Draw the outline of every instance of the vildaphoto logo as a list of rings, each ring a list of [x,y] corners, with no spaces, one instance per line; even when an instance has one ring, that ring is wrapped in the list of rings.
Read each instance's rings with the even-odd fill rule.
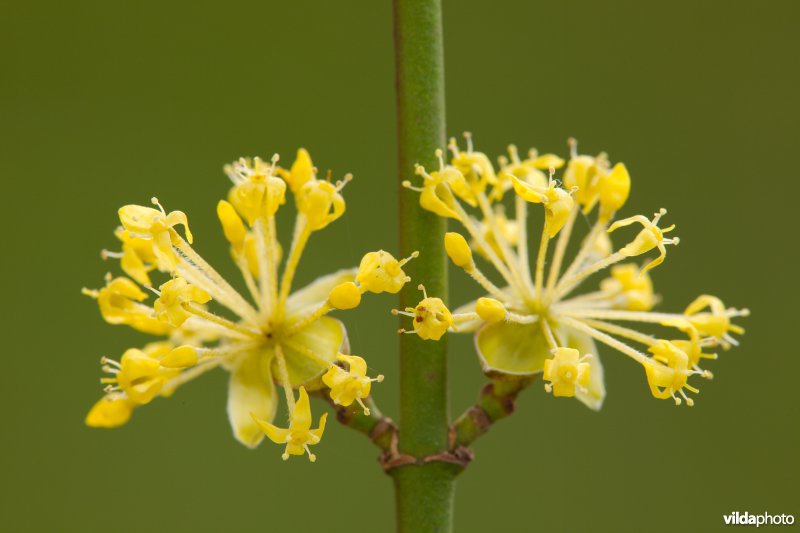
[[[747,512],[742,513],[737,512],[722,516],[726,525],[753,525],[757,527],[764,525],[793,525],[795,522],[795,516],[787,514],[772,515],[768,513],[758,514],[751,514]]]

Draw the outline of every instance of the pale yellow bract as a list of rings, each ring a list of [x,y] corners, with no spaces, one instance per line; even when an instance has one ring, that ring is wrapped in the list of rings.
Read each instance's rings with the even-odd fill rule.
[[[314,460],[307,446],[319,443],[325,424],[324,414],[318,429],[312,430],[308,391],[324,389],[336,404],[347,406],[368,397],[373,379],[367,378],[364,358],[342,354],[349,350],[346,330],[339,320],[326,316],[330,311],[357,308],[363,293],[398,292],[409,279],[401,267],[410,259],[399,261],[383,250],[366,254],[358,269],[345,269],[321,277],[302,289],[291,292],[296,269],[309,237],[343,216],[346,206],[341,192],[351,175],[338,182],[319,179],[308,152],[302,148],[290,170],[279,168],[277,154],[269,163],[259,159],[241,159],[224,168],[233,185],[226,200],[220,200],[216,209],[232,257],[241,272],[249,297],[244,297],[192,248],[187,216],[179,211],[167,212],[154,197],[155,208],[128,204],[118,211],[122,225],[115,234],[122,244],[121,252],[103,251],[103,258],[119,258],[122,270],[130,277],[107,277],[105,287],[83,292],[97,300],[102,316],[108,323],[128,325],[144,333],[165,336],[167,340],[128,350],[119,360],[102,357],[106,395],[90,410],[85,422],[92,427],[115,427],[128,422],[134,409],[160,396],[169,396],[181,385],[219,366],[229,371],[228,415],[235,437],[249,448],[259,445],[265,434],[274,441],[287,444],[283,457],[307,453]],[[287,187],[294,196],[297,213],[293,239],[285,256],[276,236],[276,214],[286,202]],[[279,402],[276,383],[283,389],[289,415],[289,429],[280,429],[272,424]],[[158,288],[152,286],[151,277],[156,270],[169,276]],[[149,291],[156,295],[152,306],[147,303]],[[284,266],[279,275],[279,263],[284,259]],[[183,237],[176,228],[186,229]]]
[[[442,150],[437,151],[439,170],[430,172],[419,166],[416,173],[424,179],[421,188],[404,181],[404,187],[419,192],[421,207],[461,223],[471,240],[455,232],[447,233],[443,244],[450,259],[480,285],[487,295],[450,312],[438,298],[426,297],[417,307],[401,312],[414,318],[414,332],[424,339],[440,339],[446,331],[475,332],[475,344],[482,368],[491,378],[514,379],[543,374],[546,390],[557,396],[574,396],[593,409],[600,409],[606,394],[603,373],[595,342],[606,344],[642,365],[651,391],[656,398],[671,398],[678,404],[694,405],[685,391],[698,392],[687,380],[694,375],[710,379],[713,375],[699,366],[701,359],[716,359],[717,355],[703,352],[707,348],[727,348],[738,343],[731,335],[745,332],[730,319],[749,315],[747,310],[728,309],[717,297],[701,295],[681,313],[663,313],[650,311],[658,303],[648,271],[665,261],[668,245],[677,245],[680,239],[664,237],[675,226],[658,227],[667,210],[661,209],[650,219],[640,214],[611,223],[615,215],[627,202],[632,182],[624,163],[611,164],[604,153],[594,157],[577,154],[577,145],[572,139],[570,160],[531,150],[527,159],[522,159],[514,146],[509,147],[509,156],[500,158],[497,172],[485,154],[473,150],[471,135],[465,134],[468,150],[462,151],[453,138],[448,145],[453,157],[446,164]],[[527,232],[529,203],[543,206],[543,228],[534,268],[530,268]],[[570,265],[561,270],[578,215],[590,215],[596,208],[597,216]],[[663,339],[614,323],[618,321],[650,323],[676,329],[683,338]],[[589,277],[610,267],[610,276],[600,282],[599,289],[574,296],[573,292]],[[636,223],[642,228],[616,251],[608,235]],[[476,266],[472,251],[484,258],[496,271],[503,284],[496,284]],[[654,250],[659,255],[642,266],[620,262]],[[515,219],[508,219],[502,200],[510,189],[514,194]],[[434,310],[438,320],[432,329],[428,317],[419,310]],[[555,178],[557,170],[567,164],[560,182]],[[548,260],[550,241],[556,238],[554,251]]]

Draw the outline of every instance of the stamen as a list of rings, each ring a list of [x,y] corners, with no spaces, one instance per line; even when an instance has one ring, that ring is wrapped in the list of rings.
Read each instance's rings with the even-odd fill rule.
[[[104,249],[102,249],[100,254],[102,259],[106,260],[110,258],[116,259],[120,259],[125,255],[121,252],[115,252]]]
[[[117,361],[104,356],[103,356],[100,361],[102,365],[103,365],[109,364],[121,369],[121,364]]]
[[[404,188],[420,193],[424,191],[424,189],[420,187],[416,187],[412,186],[410,181],[406,180],[404,180],[401,184]]]
[[[443,151],[439,148],[438,147],[435,151],[435,156],[439,161],[440,171],[444,170],[445,166],[446,166],[443,157]]]
[[[679,392],[686,402],[687,406],[689,406],[690,407],[694,405],[694,400],[688,397],[683,390],[682,388]]]
[[[657,225],[660,220],[663,216],[667,214],[667,210],[665,208],[661,208],[656,214],[655,212],[652,222],[653,225]],[[672,231],[670,230],[674,229],[674,225],[662,230],[662,232]]]
[[[419,251],[415,251],[409,256],[399,261],[399,266],[401,267],[413,259],[418,257],[419,255]]]
[[[350,172],[344,176],[342,180],[336,182],[335,187],[336,192],[341,192],[348,183],[353,180],[353,176]]]
[[[270,165],[268,176],[273,176],[275,172],[276,166],[280,159],[280,157],[278,153],[274,153],[271,159],[271,167]]]
[[[574,159],[578,157],[577,148],[578,143],[576,139],[572,137],[569,137],[567,141],[569,147],[570,155],[571,158]]]
[[[451,152],[454,157],[459,155],[460,151],[456,140],[455,137],[451,137],[448,142],[448,148]]]
[[[417,288],[418,288],[418,290],[422,291],[424,299],[426,299],[428,298],[426,290],[423,284],[419,284]]]
[[[473,143],[472,136],[471,132],[467,131],[463,132],[463,134],[464,139],[465,138],[467,145],[467,152],[472,154],[473,150]]]
[[[364,415],[369,416],[370,414],[370,410],[364,403],[360,397],[356,397],[356,402],[360,405],[363,410]]]
[[[151,203],[157,206],[161,212],[164,216],[168,216],[165,210],[156,197],[152,197],[151,199]]]
[[[308,455],[310,462],[315,462],[317,458],[316,455],[311,452],[309,448],[308,444],[303,444],[305,450]]]

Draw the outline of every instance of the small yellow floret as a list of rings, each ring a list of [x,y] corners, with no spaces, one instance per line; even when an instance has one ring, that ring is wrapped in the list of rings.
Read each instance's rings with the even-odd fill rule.
[[[461,234],[454,232],[449,232],[445,234],[444,242],[446,251],[450,259],[457,266],[469,270],[474,266],[471,249],[465,238]]]
[[[140,289],[132,280],[124,277],[108,278],[106,286],[98,290],[83,289],[84,294],[97,299],[101,314],[106,321],[112,324],[125,324],[145,333],[160,335],[166,334],[171,328],[168,324],[158,321],[154,316],[151,308],[141,303],[147,298],[147,294]]]
[[[488,323],[495,323],[505,320],[506,316],[506,310],[504,305],[500,301],[493,298],[481,297],[476,302],[475,310],[481,319]]]
[[[543,379],[550,382],[545,385],[545,390],[557,397],[574,397],[576,387],[584,389],[590,384],[590,364],[584,361],[593,355],[587,354],[581,357],[578,350],[565,347],[560,347],[553,350],[553,358],[544,361]]]
[[[105,369],[115,376],[112,378],[104,378],[103,382],[111,384],[115,383],[118,388],[126,394],[129,399],[137,404],[146,404],[159,394],[169,378],[175,375],[175,370],[161,368],[158,350],[150,353],[134,348],[126,351],[123,355],[118,365],[107,359],[102,360],[109,366]]]
[[[677,245],[680,241],[677,237],[669,239],[665,238],[664,234],[673,230],[675,225],[662,229],[657,226],[662,216],[666,214],[666,209],[662,209],[654,215],[652,221],[641,215],[637,215],[632,217],[615,222],[606,230],[610,233],[621,227],[630,225],[635,223],[639,223],[644,227],[632,241],[619,251],[627,257],[637,256],[646,253],[655,248],[659,249],[660,255],[645,266],[642,270],[645,272],[661,264],[664,260],[666,256],[665,244]]]
[[[551,182],[551,186],[545,191],[545,217],[546,229],[550,238],[555,237],[565,224],[574,205],[574,201],[570,193],[563,189],[554,186],[554,182]]]
[[[719,298],[709,295],[701,295],[688,305],[684,313],[689,322],[700,334],[712,337],[720,341],[725,348],[730,344],[736,344],[735,340],[729,333],[743,334],[745,330],[741,327],[730,322],[731,316],[748,316],[750,312],[746,309],[742,310],[727,310],[724,304]]]
[[[366,374],[367,366],[363,358],[356,356],[350,356],[339,353],[338,360],[347,364],[347,370],[338,365],[332,365],[322,379],[325,384],[331,389],[330,396],[334,403],[344,406],[348,406],[357,401],[364,411],[365,416],[371,413],[361,399],[369,397],[372,381],[383,381],[383,375],[371,380]]]
[[[346,181],[351,179],[349,175],[338,186],[328,181],[315,179],[307,181],[298,190],[296,194],[297,209],[305,218],[310,229],[315,231],[320,230],[343,215],[345,211],[345,201],[339,192]]]
[[[268,164],[257,157],[252,160],[242,159],[225,167],[225,171],[234,179],[235,184],[229,193],[229,201],[248,223],[252,227],[256,220],[274,216],[277,211],[285,202],[286,183],[279,177],[273,175],[278,158],[277,153]]]
[[[333,288],[329,294],[328,299],[329,304],[336,309],[345,310],[353,309],[359,305],[361,301],[361,291],[355,283],[351,282],[345,282]]]
[[[252,417],[268,438],[277,444],[286,444],[285,451],[282,456],[282,460],[287,460],[290,455],[302,455],[307,452],[311,462],[316,461],[316,456],[309,451],[309,446],[318,444],[323,436],[326,421],[327,413],[322,414],[317,429],[311,429],[312,419],[309,398],[305,388],[301,386],[299,390],[299,397],[290,416],[289,428],[279,428],[268,422],[258,419],[254,414]]]
[[[689,368],[689,360],[687,354],[674,344],[666,340],[659,340],[657,344],[650,347],[649,351],[654,354],[652,358],[645,361],[644,365],[650,389],[653,396],[660,399],[672,398],[678,406],[683,402],[675,393],[679,393],[683,398],[688,406],[694,406],[694,401],[686,396],[685,389],[695,393],[700,392],[687,384],[688,377],[692,372]]]
[[[413,332],[424,340],[439,340],[452,326],[454,329],[454,321],[451,313],[440,298],[432,297],[428,297],[424,287],[420,284],[419,289],[423,291],[424,298],[413,308],[406,308],[404,313],[413,317]],[[406,331],[401,329],[400,333],[406,333]]]
[[[610,277],[602,281],[600,285],[601,291],[607,294],[614,303],[614,308],[636,311],[649,311],[657,302],[657,298],[654,293],[651,279],[647,272],[642,272],[638,266],[630,263],[612,266]]]
[[[135,205],[126,205],[119,209],[118,214],[123,227],[134,237],[152,241],[153,252],[157,259],[161,268],[170,271],[175,270],[178,260],[172,245],[174,241],[179,241],[180,237],[173,228],[178,225],[184,225],[186,236],[186,241],[191,244],[194,240],[189,229],[187,216],[182,211],[172,211],[168,215],[155,197],[152,202],[160,208],[156,209]]]
[[[383,250],[366,253],[360,263],[355,279],[363,291],[367,291],[378,294],[383,292],[396,293],[411,279],[402,269],[403,265],[420,254],[416,251],[410,256],[402,260],[398,260],[389,253]]]
[[[193,314],[186,310],[186,305],[191,304],[205,304],[211,300],[210,295],[205,291],[195,286],[191,285],[182,278],[175,278],[163,284],[160,288],[160,294],[158,299],[154,303],[154,308],[157,319],[161,321],[176,327],[179,327]]]

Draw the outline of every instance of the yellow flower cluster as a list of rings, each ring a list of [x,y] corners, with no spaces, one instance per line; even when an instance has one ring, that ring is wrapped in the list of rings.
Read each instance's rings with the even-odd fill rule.
[[[299,261],[310,236],[344,215],[346,205],[341,192],[351,175],[336,183],[318,177],[307,150],[301,149],[290,169],[279,168],[277,154],[269,163],[259,159],[241,159],[224,168],[233,184],[226,200],[218,201],[217,212],[232,257],[241,272],[249,297],[243,296],[193,249],[187,216],[179,211],[168,212],[153,198],[154,208],[130,204],[119,209],[120,226],[115,233],[121,244],[120,252],[103,251],[103,258],[117,258],[126,277],[107,277],[105,286],[97,290],[84,289],[84,293],[96,299],[104,319],[111,324],[124,324],[145,333],[164,336],[166,340],[126,351],[119,360],[101,358],[106,395],[91,408],[85,422],[92,427],[116,427],[127,422],[135,408],[173,393],[179,386],[219,366],[229,371],[228,416],[236,439],[250,447],[256,447],[265,436],[286,446],[285,456],[307,453],[312,461],[316,458],[307,447],[318,443],[324,430],[324,414],[317,429],[312,430],[308,391],[323,389],[336,404],[347,406],[357,402],[368,412],[362,401],[369,395],[372,382],[383,378],[369,379],[365,359],[350,355],[346,331],[341,321],[327,316],[328,312],[358,307],[363,293],[398,292],[409,279],[401,267],[410,259],[398,260],[383,250],[366,254],[358,269],[345,269],[321,277],[293,293],[291,289]],[[276,214],[286,202],[287,187],[293,196],[297,210],[294,236],[285,256],[276,236]],[[283,389],[290,420],[288,430],[272,425],[279,402],[275,384]],[[156,288],[150,278],[158,271],[167,279]],[[155,295],[152,305],[147,303],[150,291]],[[285,263],[279,277],[279,263]]]
[[[704,349],[716,347],[727,349],[738,342],[731,336],[745,331],[730,320],[748,315],[748,311],[728,308],[716,297],[703,294],[680,313],[651,312],[658,301],[648,272],[665,261],[668,245],[678,245],[679,238],[664,236],[675,228],[659,226],[666,209],[661,209],[651,218],[638,215],[613,222],[616,213],[624,206],[630,193],[631,179],[624,163],[611,164],[605,153],[593,156],[577,154],[577,144],[572,140],[569,160],[531,150],[523,160],[514,146],[509,146],[508,157],[500,157],[498,171],[486,155],[473,149],[471,137],[466,133],[467,148],[464,152],[452,138],[448,146],[452,157],[446,162],[442,151],[437,151],[440,169],[430,172],[419,166],[416,173],[424,180],[419,188],[406,181],[404,187],[418,192],[421,207],[461,223],[470,240],[458,232],[447,233],[443,243],[449,258],[479,284],[487,295],[450,312],[439,299],[426,296],[417,307],[398,312],[414,318],[414,332],[424,339],[438,340],[446,331],[475,332],[475,343],[483,370],[491,376],[532,376],[542,372],[546,390],[556,396],[576,397],[591,408],[600,409],[605,396],[603,372],[594,342],[604,343],[642,364],[652,396],[694,405],[685,391],[698,392],[687,380],[694,375],[710,379],[713,375],[700,367],[701,359],[717,359]],[[529,204],[540,204],[543,209],[542,232],[532,269],[527,238]],[[562,269],[577,217],[596,213],[596,219],[570,264]],[[619,321],[649,323],[676,329],[680,338],[659,338],[615,323]],[[634,224],[642,226],[622,247],[614,248],[609,235]],[[600,282],[598,290],[572,294],[585,280],[608,268],[611,274]],[[496,284],[477,267],[474,252],[495,269],[502,283]],[[657,250],[658,255],[641,266],[621,261],[646,254]],[[503,200],[512,189],[515,217],[509,220]],[[555,178],[558,169],[564,169],[560,180]],[[556,242],[549,256],[551,240]]]

